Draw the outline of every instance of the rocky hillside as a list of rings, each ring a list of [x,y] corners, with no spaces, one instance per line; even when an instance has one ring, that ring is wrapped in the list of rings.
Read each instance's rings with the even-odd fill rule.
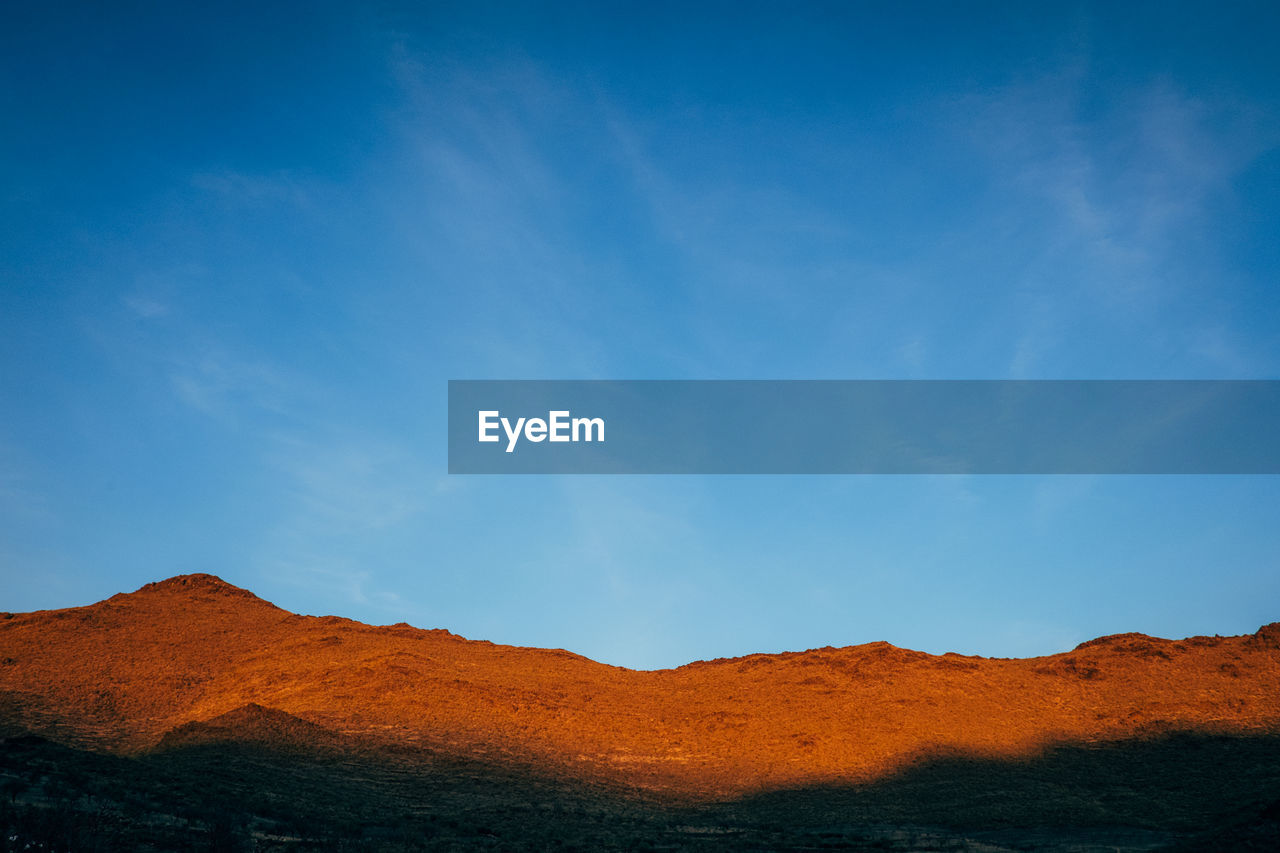
[[[636,671],[607,666],[564,651],[508,647],[403,625],[374,627],[334,616],[293,615],[211,575],[185,575],[84,607],[0,616],[0,723],[8,733],[30,732],[73,748],[131,756],[195,741],[243,736],[288,745],[346,742],[421,749],[477,759],[515,761],[572,777],[706,798],[724,798],[799,786],[865,782],[930,758],[1019,759],[1062,745],[1087,745],[1178,732],[1254,736],[1280,735],[1280,622],[1243,637],[1196,637],[1175,641],[1130,634],[1099,638],[1062,654],[1032,659],[987,659],[950,654],[934,656],[882,643],[692,663],[674,670]]]

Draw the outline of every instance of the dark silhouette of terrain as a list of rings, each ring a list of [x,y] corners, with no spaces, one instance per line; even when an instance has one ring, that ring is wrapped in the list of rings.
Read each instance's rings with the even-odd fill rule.
[[[334,617],[297,617],[209,575],[182,576],[83,608],[0,616],[0,849],[416,850],[453,849],[1280,850],[1280,624],[1245,637],[1163,640],[1133,634],[1097,639],[1061,655],[1019,661],[928,655],[883,644],[703,662],[672,670],[635,673],[560,651],[502,647],[402,625],[377,628]]]

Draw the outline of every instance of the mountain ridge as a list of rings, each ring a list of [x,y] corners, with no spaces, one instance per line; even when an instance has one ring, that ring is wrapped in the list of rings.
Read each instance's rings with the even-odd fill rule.
[[[467,756],[505,754],[584,778],[618,781],[648,789],[727,795],[787,785],[872,778],[929,754],[956,751],[977,756],[1031,756],[1053,744],[1103,741],[1175,730],[1280,735],[1280,622],[1249,635],[1171,640],[1130,633],[1099,637],[1056,655],[1009,659],[919,652],[883,642],[697,661],[669,670],[632,670],[606,665],[567,651],[500,645],[406,624],[373,626],[340,617],[295,615],[209,573],[177,576],[82,607],[7,615],[0,623],[0,724],[8,732],[30,731],[74,746],[137,755],[195,731],[234,731],[237,709],[258,708],[301,721],[288,737],[304,737],[310,726],[362,742],[407,745]]]
[[[563,648],[505,645],[482,639],[471,639],[442,627],[423,628],[400,622],[385,625],[366,623],[333,614],[313,615],[292,613],[244,588],[234,585],[211,573],[198,572],[176,575],[162,580],[147,583],[132,592],[120,592],[102,600],[85,605],[26,612],[0,612],[0,620],[51,614],[66,614],[94,609],[100,606],[136,602],[152,595],[184,598],[193,602],[223,599],[253,602],[296,619],[315,619],[327,624],[347,624],[370,630],[425,632],[430,635],[456,638],[462,641],[512,649],[520,649],[566,655],[599,665],[632,672],[670,672],[692,667],[727,664],[768,658],[782,660],[813,654],[862,650],[879,655],[901,652],[907,657],[921,656],[932,659],[953,658],[983,661],[1019,661],[1040,660],[1091,648],[1125,645],[1139,649],[1144,644],[1203,644],[1226,640],[1253,638],[1258,642],[1280,644],[1280,621],[1263,624],[1254,633],[1239,635],[1192,635],[1177,640],[1138,632],[1126,632],[1104,635],[1080,642],[1069,650],[1049,654],[1024,657],[987,656],[951,651],[936,654],[901,646],[882,640],[839,646],[830,645],[777,652],[754,652],[742,655],[693,660],[675,667],[647,670],[641,670],[605,663]]]

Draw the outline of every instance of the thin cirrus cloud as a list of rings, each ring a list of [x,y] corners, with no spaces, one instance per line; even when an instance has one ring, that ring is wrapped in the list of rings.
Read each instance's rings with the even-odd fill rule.
[[[1066,73],[992,93],[961,98],[964,132],[973,148],[987,159],[1003,193],[994,217],[1009,224],[1008,247],[1022,283],[1020,327],[1008,374],[1024,379],[1063,369],[1053,365],[1072,349],[1071,337],[1087,326],[1115,336],[1133,331],[1133,324],[1148,324],[1148,352],[1130,350],[1114,364],[1122,374],[1152,373],[1152,362],[1168,372],[1174,348],[1182,352],[1172,373],[1247,376],[1266,369],[1263,359],[1246,355],[1248,343],[1231,333],[1223,287],[1231,287],[1236,271],[1222,265],[1215,248],[1214,215],[1232,195],[1232,180],[1277,141],[1253,106],[1243,100],[1211,106],[1164,81],[1099,97],[1080,74]],[[1187,304],[1196,304],[1202,313],[1188,317]]]
[[[922,361],[923,354],[949,351],[975,333],[985,339],[968,374],[1026,377],[1102,372],[1096,360],[1082,357],[1071,341],[1084,333],[1104,343],[1116,372],[1130,375],[1162,371],[1244,374],[1255,367],[1213,292],[1233,273],[1214,258],[1214,235],[1203,228],[1209,209],[1231,193],[1231,180],[1270,145],[1256,111],[1246,101],[1211,109],[1169,83],[1154,83],[1088,101],[1087,78],[1072,70],[990,92],[961,92],[922,104],[919,124],[969,152],[990,183],[977,218],[943,213],[935,238],[906,252],[869,259],[860,244],[892,245],[893,234],[878,233],[866,210],[805,198],[762,170],[755,177],[728,166],[693,178],[672,176],[637,121],[599,92],[584,94],[549,82],[541,70],[528,65],[466,80],[464,104],[435,94],[440,88],[404,73],[421,119],[404,130],[419,146],[427,197],[425,228],[450,251],[471,256],[467,282],[504,331],[476,347],[506,365],[521,351],[534,375],[548,341],[568,342],[548,356],[562,375],[597,375],[612,359],[623,372],[642,354],[590,334],[593,326],[628,336],[636,327],[613,314],[621,300],[600,301],[597,282],[617,279],[608,234],[589,242],[571,219],[583,189],[578,174],[538,149],[549,113],[592,138],[591,172],[606,176],[613,206],[641,225],[630,248],[664,256],[669,324],[643,324],[655,362],[696,375],[758,374],[774,353],[763,343],[789,325],[804,324],[814,333],[785,352],[795,374],[823,371],[914,375],[944,365]],[[1001,304],[1000,314],[957,327],[959,314],[914,297],[945,284]],[[1158,326],[1147,352],[1132,352],[1132,326],[1147,317]],[[987,323],[1002,323],[1003,353],[983,354],[993,330]],[[815,174],[849,180],[815,152]],[[1210,303],[1193,327],[1185,322],[1188,302]],[[870,316],[898,318],[890,327],[864,324]],[[1194,356],[1169,366],[1174,349]]]

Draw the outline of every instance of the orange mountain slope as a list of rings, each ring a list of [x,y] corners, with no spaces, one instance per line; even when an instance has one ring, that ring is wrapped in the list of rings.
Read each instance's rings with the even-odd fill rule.
[[[1280,735],[1280,622],[1247,636],[1164,640],[1131,633],[1094,640],[1063,654],[1031,659],[993,659],[914,652],[883,643],[693,663],[673,670],[635,671],[604,665],[564,651],[508,647],[403,625],[376,627],[341,618],[296,616],[208,574],[180,576],[85,607],[0,616],[0,720],[9,731],[26,730],[75,746],[121,753],[140,753],[191,732],[193,723],[221,718],[228,727],[251,705],[300,718],[287,732],[293,738],[345,737],[425,747],[475,757],[515,756],[567,774],[660,790],[728,796],[787,786],[870,779],[927,755],[946,753],[998,758],[1032,754],[1052,744],[1113,740],[1172,730]]]

